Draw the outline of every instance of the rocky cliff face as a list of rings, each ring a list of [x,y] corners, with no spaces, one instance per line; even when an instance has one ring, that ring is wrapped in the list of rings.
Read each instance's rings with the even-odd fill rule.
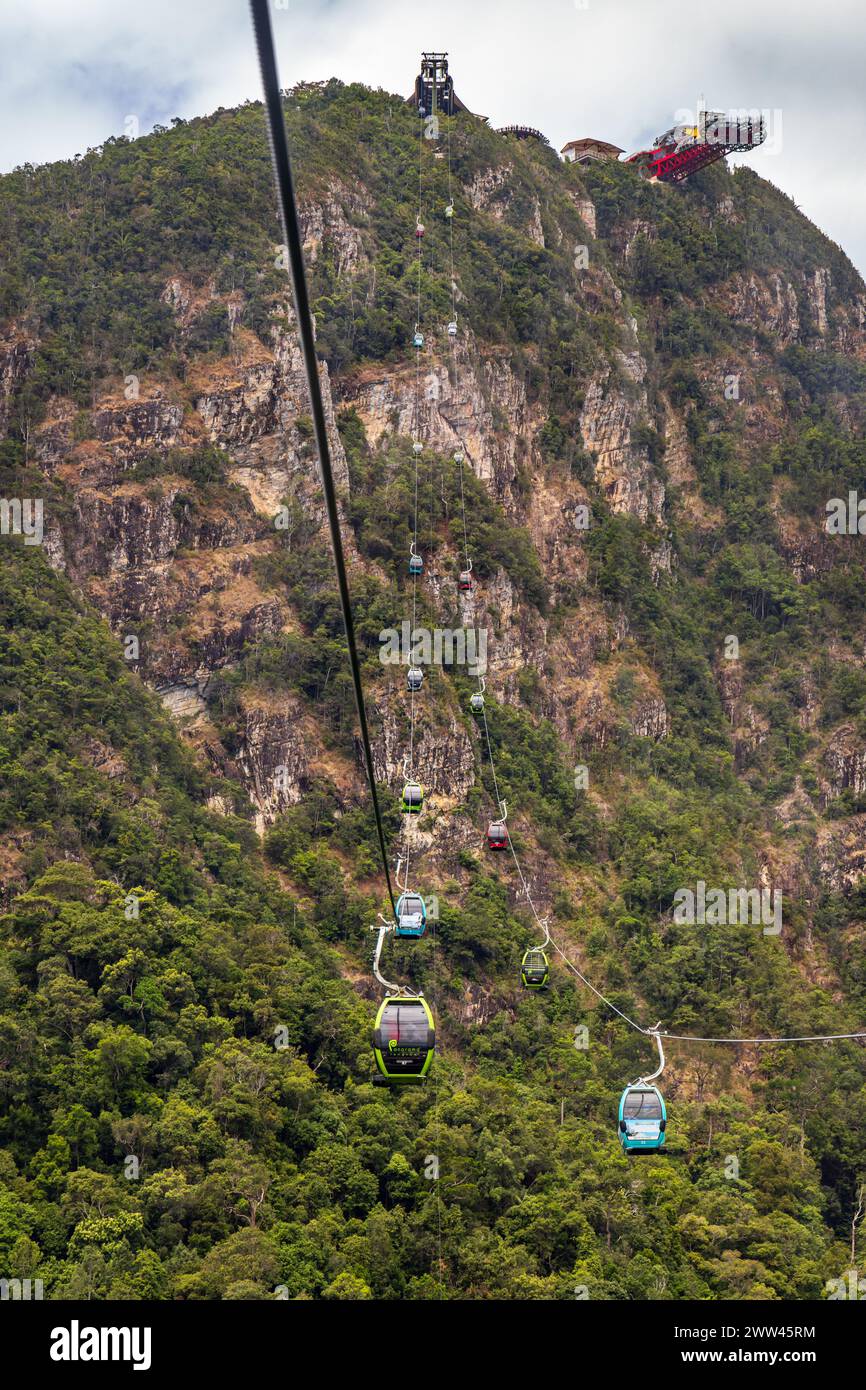
[[[827,262],[806,267],[778,261],[716,274],[669,311],[670,293],[638,278],[643,259],[667,244],[664,218],[677,217],[675,198],[710,230],[745,222],[738,181],[718,172],[719,196],[692,205],[689,190],[660,190],[660,212],[614,212],[571,168],[554,168],[504,143],[498,161],[456,173],[458,217],[506,229],[536,256],[574,256],[558,334],[578,330],[596,345],[556,370],[528,335],[496,338],[477,329],[471,289],[458,272],[459,336],[450,348],[442,323],[431,322],[420,362],[421,418],[417,418],[415,362],[398,346],[383,360],[357,358],[320,371],[335,470],[345,502],[350,496],[349,462],[337,426],[338,411],[354,410],[374,456],[395,438],[419,438],[446,462],[457,447],[509,520],[526,528],[553,597],[548,612],[528,602],[504,567],[494,573],[461,616],[490,631],[488,688],[496,698],[519,705],[526,672],[542,677],[533,712],[549,720],[574,760],[628,736],[656,744],[670,737],[671,722],[660,674],[669,660],[635,643],[622,604],[595,591],[589,516],[596,498],[606,515],[632,523],[656,586],[677,574],[684,526],[712,553],[727,520],[707,484],[707,449],[724,434],[736,458],[764,460],[790,436],[792,403],[804,396],[782,361],[788,348],[866,362],[866,291],[844,282],[827,242]],[[300,630],[289,596],[269,579],[268,561],[292,545],[292,531],[274,525],[283,507],[327,544],[300,353],[285,289],[269,301],[266,324],[248,327],[251,291],[187,273],[181,246],[154,293],[173,323],[181,370],[102,380],[87,409],[61,394],[52,397],[26,439],[27,458],[66,499],[48,518],[47,551],[123,638],[139,638],[137,666],[206,760],[244,785],[261,831],[326,773],[348,802],[364,795],[359,763],[330,747],[314,705],[297,694],[278,699],[254,682],[243,690],[235,747],[226,748],[207,712],[212,683],[261,642]],[[310,271],[330,278],[319,310],[324,324],[339,293],[375,307],[382,256],[373,188],[332,174],[304,199],[302,219]],[[445,867],[473,823],[462,808],[479,775],[478,740],[444,693],[419,731],[416,771],[428,788],[433,815],[425,827],[425,849]],[[774,492],[775,543],[794,584],[801,587],[832,569],[836,550],[815,516],[792,515]],[[737,767],[759,756],[771,728],[741,669],[718,664],[714,676]],[[380,690],[374,731],[377,772],[392,787],[400,783],[406,755],[401,670]],[[30,371],[39,337],[21,323],[9,322],[0,340],[0,427],[10,429],[17,396]],[[847,725],[819,768],[826,796],[866,791],[866,759],[856,727]],[[724,320],[733,332],[722,353],[696,336],[685,357],[669,348],[689,314]],[[191,482],[177,462],[208,445],[227,457],[227,475],[211,486]],[[844,827],[845,881],[866,850],[858,817]],[[228,347],[196,349],[196,335],[214,312],[224,316]],[[575,466],[547,447],[554,397]],[[354,577],[377,574],[376,565],[359,557],[347,526]],[[839,405],[844,428],[856,428],[857,402]],[[619,675],[626,666],[634,688],[624,703]],[[707,406],[698,424],[698,393]]]

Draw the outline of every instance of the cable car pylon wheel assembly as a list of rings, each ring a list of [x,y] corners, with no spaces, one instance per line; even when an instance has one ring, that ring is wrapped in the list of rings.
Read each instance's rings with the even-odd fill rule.
[[[373,1048],[379,1085],[421,1084],[428,1073],[436,1045],[433,1016],[422,994],[390,984],[379,971],[381,952],[386,934],[419,937],[427,926],[424,899],[409,887],[408,824],[421,807],[413,805],[414,794],[405,799],[407,870],[404,891],[395,899],[376,781],[337,504],[304,263],[303,248],[274,49],[269,0],[249,0],[260,64],[278,205],[289,254],[288,261],[337,580],[365,764],[386,886],[394,922],[381,917],[372,973],[386,991],[373,1026]],[[667,1118],[663,1098],[654,1083],[666,1065],[661,1038],[695,1044],[779,1045],[866,1039],[866,1030],[818,1035],[731,1037],[683,1035],[641,1025],[610,1000],[573,963],[551,935],[547,920],[540,918],[512,840],[506,829],[507,841],[526,900],[538,927],[545,932],[542,946],[527,949],[521,967],[521,982],[529,989],[542,989],[549,979],[548,945],[596,998],[634,1030],[657,1041],[660,1063],[656,1071],[625,1088],[619,1103],[619,1136],[625,1150],[660,1149],[665,1143]],[[418,296],[413,344],[416,350],[416,436],[420,422],[420,352],[424,344],[421,314],[421,249],[425,233],[421,203],[423,125],[419,131],[419,202],[414,234],[418,250]],[[452,456],[459,469],[465,562],[457,584],[462,593],[473,595],[475,588],[469,552],[463,482],[464,449],[458,447]],[[444,210],[450,233],[452,313],[446,329],[452,353],[457,335],[453,246],[454,203],[451,188],[450,124],[448,130],[449,201]],[[497,802],[502,807],[486,714],[485,679],[479,675],[478,689],[470,696],[470,711],[482,720]],[[424,446],[417,437],[412,445],[416,474],[414,531],[409,566],[413,587],[413,626],[416,582],[423,569],[423,558],[417,553],[417,465]],[[408,783],[420,788],[413,775],[414,737],[414,695],[423,687],[423,668],[411,665],[407,672],[407,687],[413,703]]]

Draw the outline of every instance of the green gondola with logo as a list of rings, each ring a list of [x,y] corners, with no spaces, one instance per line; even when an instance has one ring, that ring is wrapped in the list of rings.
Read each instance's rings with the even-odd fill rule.
[[[384,997],[377,1015],[372,1036],[372,1045],[379,1075],[373,1079],[375,1085],[414,1085],[423,1084],[431,1064],[435,1048],[435,1027],[432,1012],[422,995],[397,994]]]

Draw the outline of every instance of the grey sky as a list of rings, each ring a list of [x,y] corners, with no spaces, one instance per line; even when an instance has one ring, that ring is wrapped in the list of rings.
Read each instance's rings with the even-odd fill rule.
[[[541,127],[558,149],[567,139],[589,134],[612,140],[630,153],[646,145],[703,97],[710,108],[766,108],[775,113],[771,141],[748,159],[755,169],[782,189],[866,271],[866,100],[866,9],[861,0],[718,0],[698,6],[674,0],[428,0],[275,0],[273,12],[283,84],[334,76],[409,94],[422,48],[448,49],[458,93],[468,106],[498,125],[519,121]],[[137,115],[142,133],[176,115],[189,117],[260,95],[246,0],[152,0],[130,5],[111,0],[0,0],[0,170],[72,155],[123,131],[126,116]]]

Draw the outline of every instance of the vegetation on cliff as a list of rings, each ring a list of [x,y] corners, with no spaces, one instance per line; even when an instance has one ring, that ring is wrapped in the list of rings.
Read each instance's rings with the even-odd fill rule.
[[[295,1298],[814,1299],[847,1268],[856,1195],[866,1181],[866,1054],[855,1042],[808,1048],[671,1048],[668,1153],[638,1161],[621,1154],[613,1118],[618,1090],[648,1066],[648,1048],[558,967],[546,996],[520,994],[516,968],[532,930],[508,872],[447,825],[482,818],[493,788],[467,713],[465,676],[445,667],[428,683],[431,725],[443,741],[460,729],[473,763],[430,844],[440,917],[423,941],[389,946],[389,969],[433,999],[441,1045],[427,1088],[397,1097],[371,1087],[369,926],[382,903],[373,831],[355,761],[353,708],[330,560],[316,513],[296,494],[287,542],[256,551],[249,568],[292,618],[210,672],[205,699],[224,765],[190,748],[123,653],[119,636],[38,548],[6,536],[0,544],[0,821],[6,912],[0,921],[0,1276],[43,1278],[49,1298]],[[537,427],[506,480],[466,476],[475,575],[491,593],[491,646],[512,644],[509,699],[490,703],[490,732],[516,833],[564,944],[621,1008],[682,1034],[835,1033],[863,1026],[866,983],[859,748],[866,730],[862,564],[854,536],[831,543],[821,530],[824,501],[863,484],[864,341],[853,306],[866,292],[846,258],[755,172],[708,169],[683,188],[648,188],[631,169],[604,164],[583,175],[543,147],[507,141],[467,117],[451,129],[460,314],[481,354],[498,352]],[[71,401],[76,442],[86,451],[98,402],[132,372],[182,400],[197,370],[239,360],[242,333],[267,346],[286,301],[261,110],[251,105],[0,180],[0,320],[28,340],[28,366],[13,383],[0,480],[4,496],[46,496],[62,529],[73,510],[74,474],[41,467],[33,433]],[[378,634],[404,617],[410,475],[397,425],[373,443],[357,400],[366,373],[401,370],[412,320],[416,121],[394,97],[332,82],[291,92],[286,111],[306,210],[343,191],[354,262],[348,273],[335,240],[322,237],[311,269],[319,345],[331,375],[349,478],[344,517],[354,551],[352,590],[378,739],[394,692],[377,653]],[[257,834],[253,790],[239,772],[248,700],[296,700],[315,725],[321,757],[296,802]],[[230,513],[236,499],[232,449],[203,441],[136,449],[119,464],[126,487],[182,480],[180,507]],[[446,452],[429,447],[424,456],[431,622],[454,625],[459,503]],[[784,930],[674,922],[674,894],[693,883],[784,885]],[[662,502],[622,506],[587,438],[587,400],[599,383],[638,414],[614,467],[660,484]],[[590,526],[575,539],[558,512],[556,569],[533,501],[543,486],[586,504]],[[431,237],[422,290],[429,319],[445,321],[451,305],[445,237]],[[182,322],[165,288],[178,275],[208,303]],[[422,144],[430,205],[445,204],[448,167]],[[582,667],[561,666],[590,630],[589,615],[601,616]],[[564,678],[593,697],[573,711],[555,688]],[[397,787],[386,788],[388,835],[398,841]],[[519,659],[526,633],[540,634],[535,670]],[[649,729],[640,709],[648,691],[665,716]],[[834,744],[854,751],[841,771],[827,763]],[[590,276],[576,268],[574,246],[590,247]],[[739,658],[728,668],[721,652],[733,633]],[[515,428],[489,405],[495,435]]]

